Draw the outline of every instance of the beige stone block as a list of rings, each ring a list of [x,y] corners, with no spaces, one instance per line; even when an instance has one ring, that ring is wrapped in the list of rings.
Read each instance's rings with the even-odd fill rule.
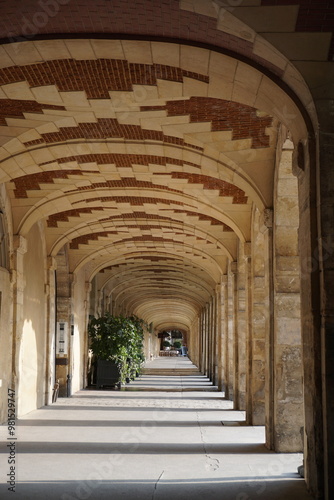
[[[15,158],[16,163],[17,161],[17,166],[24,168],[25,168],[28,166],[35,165],[35,162],[33,158],[29,152],[24,152]]]
[[[194,133],[198,131],[200,132],[205,131],[211,131],[211,122],[204,122],[202,123],[195,123],[181,124],[163,125],[162,128],[163,132],[167,135],[177,136],[178,137],[183,138],[183,134],[190,133]]]
[[[276,291],[275,298],[275,310],[277,318],[295,318],[300,319],[300,293],[277,293]]]
[[[298,207],[298,189],[297,178],[292,177],[290,178],[283,178],[279,180],[277,188],[277,196],[279,197],[283,196],[291,198],[295,198],[296,207]],[[291,225],[292,224],[288,221],[287,225]]]
[[[252,42],[254,41],[256,35],[255,31],[246,24],[238,19],[230,12],[226,8],[221,8],[219,14],[217,25],[217,29],[218,29],[224,32]]]
[[[180,67],[185,70],[200,73],[198,74],[206,75],[208,74],[209,64],[209,59],[210,53],[208,50],[200,48],[187,45],[181,45],[180,50]]]
[[[299,293],[300,291],[300,278],[299,276],[288,274],[290,275],[284,276],[280,275],[275,277],[275,289],[278,291],[282,293]]]
[[[5,47],[9,47],[15,44],[10,44],[9,46],[5,45],[0,47],[0,68],[10,67],[11,66],[16,65],[16,61],[11,58],[10,53],[8,53],[5,49]]]
[[[246,65],[242,63],[238,63],[235,73],[234,78],[234,82],[242,84],[240,85],[248,86],[250,92],[257,94],[258,89],[262,79],[262,74],[256,69]]]
[[[295,196],[281,196],[278,205],[276,209],[276,224],[281,226],[286,225],[286,221],[289,220],[289,226],[298,227],[299,223],[299,218],[298,201]]]
[[[129,62],[143,64],[152,64],[152,59],[151,46],[150,42],[146,41],[130,40],[122,40],[121,45],[122,43],[123,50],[125,57]]]
[[[157,80],[157,83],[158,97],[164,99],[164,98],[168,99],[172,99],[174,100],[178,98],[182,98],[183,96],[183,84],[179,82],[175,82],[163,80]]]
[[[126,147],[124,143],[118,142],[113,142],[115,143],[108,142],[107,145],[109,152],[113,154],[126,154]]]
[[[51,146],[47,149],[51,152],[54,159],[62,158],[66,157],[71,156],[71,151],[69,146],[63,145],[57,145],[55,146]]]
[[[212,73],[210,76],[210,81],[208,87],[208,97],[230,100],[232,99],[233,83],[229,83],[225,81],[222,77],[216,74]]]
[[[247,85],[248,84],[237,82],[233,85],[232,95],[231,100],[235,102],[239,102],[248,106],[255,107],[256,95],[252,89],[248,90]]]
[[[213,74],[216,76],[220,76],[222,80],[231,83],[234,79],[234,75],[238,64],[240,64],[234,59],[230,57],[223,54],[217,53],[219,52],[210,51],[209,70],[210,80]]]
[[[180,45],[176,44],[159,42],[151,42],[151,49],[152,53],[153,63],[158,64],[163,64],[169,66],[180,67]]]
[[[180,0],[180,9],[190,11],[202,15],[209,17],[217,18],[219,10],[219,5],[214,2],[209,2],[206,0]]]
[[[252,28],[255,31],[259,33],[264,32],[294,32],[295,30],[299,7],[298,5],[270,6],[257,6],[246,7],[243,4],[234,8],[233,13],[236,17]]]
[[[144,105],[149,103],[150,102],[155,100],[159,100],[158,90],[156,86],[148,85],[133,85],[133,97],[135,102],[141,104],[139,105]]]
[[[295,61],[327,61],[328,57],[328,53],[331,41],[331,33],[321,32],[316,33],[310,32],[304,33],[300,32],[288,33],[278,33],[266,32],[261,35],[270,42],[290,60]]]
[[[293,271],[294,275],[298,275],[300,267],[299,256],[277,256],[276,261],[276,270],[279,272],[286,272],[291,273]]]
[[[291,63],[287,64],[283,77],[283,80],[289,84],[291,88],[295,91],[305,106],[313,106],[313,110],[312,115],[314,115],[315,111],[311,93],[309,88],[303,76],[297,68]],[[322,82],[324,83],[327,78],[327,74],[325,78]],[[320,65],[324,63],[318,63]]]
[[[33,87],[31,91],[35,99],[39,102],[45,103],[46,104],[50,104],[63,105],[63,101],[57,88],[55,85],[47,85],[49,86]]]
[[[86,93],[83,91],[74,91],[70,92],[60,92],[59,94],[65,106],[72,106],[70,107],[81,106],[85,107],[89,105],[87,98]]]
[[[53,123],[47,123],[43,124],[39,124],[36,128],[36,131],[41,134],[51,133],[56,132],[58,131],[58,127]]]
[[[10,99],[25,100],[35,100],[35,98],[29,87],[28,83],[25,81],[23,82],[19,82],[6,85],[2,85],[2,90],[5,94],[6,97]]]
[[[275,251],[277,255],[284,256],[298,256],[298,227],[285,225],[287,226],[280,226],[276,227],[275,240]],[[287,223],[290,221],[286,221]]]
[[[16,154],[24,151],[25,147],[23,145],[18,139],[14,138],[15,139],[12,139],[3,146],[3,148],[11,154]]]
[[[8,64],[8,58],[16,64],[14,65],[25,65],[34,64],[39,62],[43,59],[33,42],[18,42],[16,43],[11,43],[4,46],[5,51],[8,57],[5,56],[4,59],[5,64],[10,66],[13,64]]]
[[[260,35],[257,35],[254,42],[253,53],[258,56],[264,59],[269,61],[276,66],[281,69],[285,69],[288,63],[287,58],[280,52],[270,43]]]
[[[198,96],[203,97],[207,97],[208,93],[208,85],[207,83],[196,80],[190,78],[184,77],[183,80],[183,96],[186,97]]]
[[[25,121],[23,120],[18,121],[14,119],[6,118],[6,122],[8,126],[0,126],[0,135],[4,140],[3,144],[4,144],[12,137],[17,137],[21,135],[22,133],[26,132],[27,128]],[[22,127],[19,125],[23,125]]]
[[[65,59],[70,59],[71,55],[66,46],[65,41],[61,40],[42,40],[33,42],[37,50],[44,60]],[[40,62],[41,58],[40,56],[39,60]]]
[[[96,59],[96,55],[89,40],[81,39],[74,39],[72,40],[66,40],[65,43],[68,51],[73,59],[82,60],[91,60]]]
[[[34,129],[33,129],[26,131],[20,135],[20,141],[23,143],[31,141],[40,139],[41,137],[39,133]]]
[[[93,39],[91,41],[91,45],[97,58],[100,59],[122,59],[120,60],[126,59],[123,49],[122,42],[118,40],[105,40]]]
[[[285,125],[291,132],[295,142],[301,139],[307,137],[307,133],[304,120],[295,104],[284,92],[265,76],[263,76],[254,105],[256,108],[266,112],[270,115],[275,117]]]

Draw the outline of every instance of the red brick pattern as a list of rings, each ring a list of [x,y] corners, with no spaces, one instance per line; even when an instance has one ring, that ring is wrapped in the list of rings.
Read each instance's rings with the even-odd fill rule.
[[[79,91],[85,91],[88,99],[106,99],[110,98],[108,91],[133,91],[133,85],[156,85],[158,79],[182,82],[184,77],[191,78],[208,83],[209,77],[170,66],[129,63],[125,60],[102,59],[79,61],[71,59],[67,60],[54,60],[32,65],[20,66],[14,66],[0,69],[0,86],[26,80],[31,87],[50,85],[56,85],[61,92]]]
[[[24,118],[24,113],[43,113],[43,110],[65,110],[65,107],[61,106],[42,104],[35,101],[27,100],[4,99],[0,99],[0,125],[7,125],[6,118]]]
[[[94,213],[94,220],[99,220],[100,223],[113,221],[122,219],[127,227],[135,227],[133,224],[129,225],[129,220],[137,220],[142,219],[144,220],[162,222],[169,221],[173,223],[179,223],[180,221],[171,217],[167,217],[165,216],[136,211],[137,212],[117,215],[113,215],[106,217],[99,218]],[[70,217],[75,217],[79,218],[82,214],[91,214],[96,211],[100,211],[104,212],[105,208],[98,206],[93,207],[74,209],[53,214],[48,217],[47,222],[47,227],[58,227],[58,222],[68,222]],[[210,222],[210,225],[222,226],[224,232],[233,232],[233,230],[227,225],[221,221],[210,216],[196,212],[192,212],[188,210],[179,210],[175,209],[172,211],[176,214],[184,214],[188,217],[195,217],[204,222]],[[142,226],[138,221],[138,225],[141,229],[154,227],[148,225]]]
[[[97,123],[81,123],[76,127],[61,127],[58,132],[41,134],[41,139],[37,139],[32,141],[28,141],[24,143],[27,147],[44,143],[48,144],[58,142],[63,142],[68,140],[81,139],[94,139],[123,138],[129,140],[146,140],[157,141],[189,147],[199,150],[204,149],[191,144],[185,143],[183,139],[176,137],[164,135],[161,131],[143,129],[137,125],[128,125],[120,124],[117,119],[104,118],[97,120]]]
[[[156,175],[172,175],[172,178],[177,179],[187,179],[189,183],[196,184],[203,184],[203,188],[213,190],[219,190],[219,196],[233,197],[233,204],[246,204],[249,199],[245,196],[245,192],[240,189],[234,185],[222,180],[208,176],[203,175],[199,174],[192,174],[185,172],[173,172],[170,174],[160,173]]]
[[[85,191],[95,189],[103,189],[107,188],[111,189],[124,188],[150,189],[158,189],[175,193],[182,194],[184,193],[180,190],[173,189],[163,185],[153,184],[152,182],[144,181],[140,181],[134,178],[131,177],[127,178],[122,178],[121,180],[109,181],[98,183],[92,183],[91,185],[79,187],[74,190],[66,191],[69,193],[80,191]]]
[[[47,222],[47,226],[50,227],[58,227],[58,222],[67,222],[69,221],[69,217],[80,217],[82,213],[83,214],[92,214],[94,210],[95,211],[104,211],[104,207],[93,207],[89,208],[84,208],[74,209],[62,212],[52,214],[48,217]]]
[[[115,230],[116,231],[109,231],[94,233],[87,234],[73,239],[70,244],[70,249],[78,249],[80,245],[88,245],[92,241],[98,241],[99,238],[105,238],[111,235],[123,234],[119,231]],[[123,243],[131,241],[134,242],[143,242],[147,241],[166,242],[172,242],[181,243],[177,240],[175,240],[161,236],[158,237],[150,235],[143,235],[139,236],[135,236],[128,238],[122,238],[112,243],[116,244]],[[187,233],[185,231],[181,232],[174,232],[174,235],[181,235],[185,238],[193,236],[193,234]],[[210,243],[203,238],[199,237],[195,239],[203,242]],[[147,230],[150,228],[147,226],[143,226],[142,228]],[[160,226],[152,226],[151,228],[155,229]],[[141,226],[132,226],[139,229]]]
[[[87,235],[83,235],[79,237],[73,239],[70,244],[70,249],[77,249],[79,248],[79,244],[83,245],[84,244],[89,244],[90,241],[97,241],[101,237],[107,237],[111,235],[117,235],[119,231],[104,231],[106,232],[91,233]]]
[[[102,202],[127,203],[133,206],[143,206],[145,203],[156,204],[160,203],[169,205],[173,204],[174,205],[178,205],[183,206],[188,204],[186,204],[178,201],[170,200],[159,198],[152,197],[130,196],[109,196],[105,197],[101,197],[91,198],[82,200],[75,203],[87,202],[85,203],[98,201]]]
[[[79,155],[60,158],[56,160],[59,164],[76,161],[80,164],[95,162],[100,165],[115,164],[117,168],[132,168],[133,164],[145,165],[152,164],[161,165],[165,166],[166,164],[179,165],[179,166],[186,165],[192,166],[196,168],[200,168],[200,166],[194,163],[180,160],[173,158],[149,155],[119,154],[95,154]],[[55,163],[51,161],[40,163],[40,166]]]
[[[27,190],[41,190],[40,184],[53,184],[55,179],[68,179],[70,175],[81,176],[85,173],[92,173],[88,171],[78,170],[59,170],[55,171],[47,171],[34,174],[31,174],[14,179],[15,188],[14,192],[15,198],[28,198]]]
[[[223,131],[232,130],[232,140],[252,138],[252,149],[261,148],[269,146],[269,137],[265,132],[265,128],[272,126],[272,117],[258,117],[255,108],[235,102],[215,98],[197,97],[192,97],[187,100],[168,101],[165,106],[157,107],[141,106],[142,111],[157,109],[167,110],[168,116],[173,116],[190,115],[190,121],[195,123],[212,121],[212,131]]]

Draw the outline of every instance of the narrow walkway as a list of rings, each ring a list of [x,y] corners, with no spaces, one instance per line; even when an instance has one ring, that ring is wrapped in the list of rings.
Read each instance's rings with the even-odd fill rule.
[[[2,445],[0,457],[0,499],[44,499],[70,500],[79,499],[174,500],[310,500],[303,480],[295,473],[303,457],[298,454],[277,454],[269,452],[264,446],[264,428],[243,426],[244,412],[233,411],[231,402],[224,399],[196,369],[187,358],[164,358],[148,363],[143,375],[123,391],[81,390],[71,398],[58,399],[57,403],[32,412],[17,421],[16,438],[16,493],[8,492],[7,475],[9,471],[8,456],[7,426],[0,427]],[[173,368],[173,376],[167,377],[169,369]]]

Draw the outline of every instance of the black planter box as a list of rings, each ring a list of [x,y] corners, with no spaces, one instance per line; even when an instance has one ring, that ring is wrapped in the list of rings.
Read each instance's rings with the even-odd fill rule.
[[[96,384],[97,388],[109,386],[115,387],[116,385],[120,390],[121,386],[120,373],[118,365],[112,361],[98,360],[97,365],[97,375]]]

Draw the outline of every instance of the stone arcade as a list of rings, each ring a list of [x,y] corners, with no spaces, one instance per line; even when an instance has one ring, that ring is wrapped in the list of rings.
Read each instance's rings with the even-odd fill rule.
[[[186,333],[191,360],[233,401],[235,408],[245,410],[249,425],[265,425],[267,447],[278,452],[304,452],[306,483],[314,497],[328,500],[334,497],[333,463],[334,335],[333,115],[333,10],[329,2],[268,0],[211,1],[203,0],[73,1],[25,2],[21,12],[17,1],[1,4],[0,91],[0,309],[1,422],[7,418],[7,387],[15,387],[19,416],[51,402],[55,379],[60,379],[60,395],[65,395],[69,376],[72,393],[86,386],[88,357],[87,321],[91,313],[136,314],[152,326],[145,339],[145,356],[158,355],[158,332],[172,327]]]

